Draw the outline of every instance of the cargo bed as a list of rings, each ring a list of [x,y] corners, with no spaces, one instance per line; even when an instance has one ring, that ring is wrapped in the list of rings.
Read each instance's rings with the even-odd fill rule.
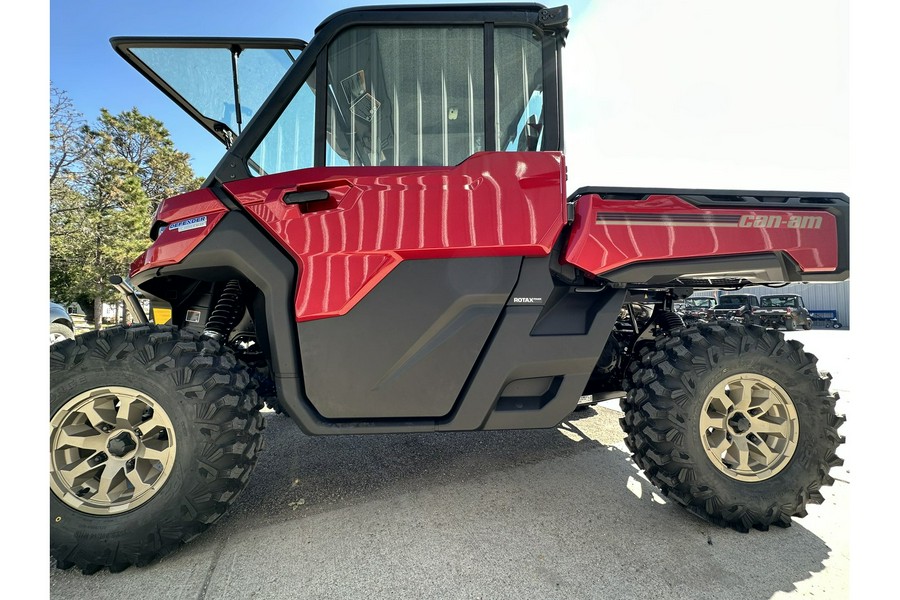
[[[568,198],[571,233],[564,255],[564,261],[594,276],[616,283],[652,285],[680,285],[700,288],[797,281],[838,281],[847,279],[849,274],[849,198],[840,193],[643,188],[581,187]]]

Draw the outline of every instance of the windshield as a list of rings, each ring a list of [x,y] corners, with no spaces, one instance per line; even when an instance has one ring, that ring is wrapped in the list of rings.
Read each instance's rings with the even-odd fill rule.
[[[286,39],[222,38],[113,38],[111,42],[118,52],[141,73],[227,146],[240,134],[290,67],[299,57],[306,43],[301,40]]]
[[[714,298],[688,298],[686,301],[686,305],[691,308],[710,308],[714,306],[715,302]]]
[[[236,57],[239,92],[240,112],[237,111],[232,66],[232,51],[225,48],[134,48],[133,52],[179,93],[190,104],[206,117],[224,124],[235,134],[239,134],[244,124],[252,118],[259,107],[296,58],[288,50],[246,49]]]
[[[798,307],[798,302],[796,296],[767,296],[760,299],[761,306],[768,307],[773,307],[777,308],[782,307]]]

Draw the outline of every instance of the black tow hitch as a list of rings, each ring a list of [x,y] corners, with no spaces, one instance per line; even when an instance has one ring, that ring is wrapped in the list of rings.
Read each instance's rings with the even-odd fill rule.
[[[123,295],[125,304],[134,322],[144,325],[149,324],[149,319],[143,310],[135,292],[134,288],[119,275],[112,275],[109,279],[111,285]]]

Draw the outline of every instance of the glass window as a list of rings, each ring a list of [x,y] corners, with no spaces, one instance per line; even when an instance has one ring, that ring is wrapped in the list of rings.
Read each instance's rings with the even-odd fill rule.
[[[131,51],[200,113],[204,116],[224,124],[235,134],[239,134],[294,61],[297,50],[292,54],[287,49],[244,48],[237,60],[237,72],[240,89],[241,121],[239,126],[235,108],[234,77],[231,50],[224,48],[134,47]]]
[[[798,297],[792,296],[766,296],[761,298],[761,306],[766,307],[774,307],[778,308],[785,307],[798,307]],[[802,301],[801,299],[799,306],[802,306]]]
[[[748,296],[722,296],[720,299],[720,305],[724,307],[736,307],[744,305],[748,302]]]
[[[328,81],[326,165],[455,165],[474,153],[484,149],[484,70],[483,27],[443,26],[439,27],[358,27],[343,32],[331,44],[328,53]]]
[[[314,167],[315,121],[315,95],[308,81],[303,85],[251,156],[250,167],[257,175],[276,173],[305,168]]]
[[[487,144],[485,116],[484,27],[480,26],[360,26],[347,29],[336,36],[319,60],[326,60],[326,81],[325,166],[452,166],[489,147],[505,151],[541,150],[543,138],[542,40],[538,33],[527,27],[497,27],[494,32],[495,140]],[[315,122],[314,72],[251,157],[250,167],[258,173],[272,173],[314,166]]]
[[[525,151],[542,149],[543,109],[542,87],[543,79],[541,38],[533,29],[522,27],[500,27],[495,30],[495,93],[496,117],[495,130],[497,137],[495,146],[498,150],[511,151]]]

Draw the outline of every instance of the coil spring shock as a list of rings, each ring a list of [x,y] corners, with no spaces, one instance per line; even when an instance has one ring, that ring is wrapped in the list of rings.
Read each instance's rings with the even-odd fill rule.
[[[242,291],[239,280],[234,279],[227,282],[214,307],[206,324],[203,335],[220,341],[227,337],[242,315],[244,307]]]

